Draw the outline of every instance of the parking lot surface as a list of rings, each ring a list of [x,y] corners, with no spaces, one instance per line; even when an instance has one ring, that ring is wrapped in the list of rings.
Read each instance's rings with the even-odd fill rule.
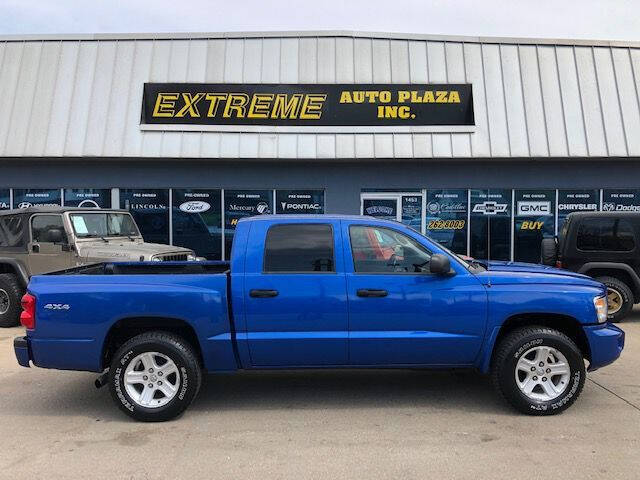
[[[418,478],[422,479],[523,478],[638,479],[640,469],[640,309],[620,325],[627,333],[626,348],[620,361],[590,375],[580,398],[566,413],[551,417],[528,417],[516,413],[495,395],[488,378],[472,372],[461,373],[402,370],[253,373],[207,377],[197,400],[181,419],[161,424],[134,423],[115,407],[106,388],[98,390],[93,386],[94,374],[19,368],[13,354],[12,338],[21,334],[21,328],[0,329],[0,478],[15,479],[124,478],[128,479],[221,478],[249,479],[312,478],[343,479]]]

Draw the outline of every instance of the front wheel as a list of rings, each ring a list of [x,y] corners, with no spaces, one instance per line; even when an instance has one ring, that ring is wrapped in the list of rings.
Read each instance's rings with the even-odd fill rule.
[[[112,397],[121,410],[136,420],[145,421],[165,421],[173,418],[184,412],[194,399],[200,389],[201,381],[201,369],[196,355],[192,347],[180,337],[169,333],[156,331],[141,334],[132,338],[119,348],[114,356],[109,372],[109,384]]]
[[[546,327],[534,326],[521,328],[510,333],[498,344],[492,365],[492,377],[495,387],[512,406],[524,413],[534,415],[550,415],[562,412],[576,400],[582,391],[586,376],[586,371],[582,354],[574,342],[561,332]]]

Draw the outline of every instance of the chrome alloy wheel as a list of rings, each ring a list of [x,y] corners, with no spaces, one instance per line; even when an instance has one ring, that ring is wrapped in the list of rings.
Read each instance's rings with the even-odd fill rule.
[[[611,315],[616,313],[622,308],[623,304],[623,297],[619,291],[608,287],[607,292],[608,314]]]
[[[0,289],[0,315],[7,313],[10,307],[10,298],[8,294],[4,289]]]
[[[174,362],[167,356],[158,352],[145,352],[132,359],[127,366],[124,375],[124,383],[126,391],[133,401],[140,406],[148,408],[156,408],[164,406],[172,400],[177,393],[180,385],[180,373]]]
[[[527,398],[538,401],[550,401],[560,396],[570,384],[570,366],[566,357],[557,349],[542,345],[530,349],[520,357],[516,365],[515,374],[516,383],[521,391]]]

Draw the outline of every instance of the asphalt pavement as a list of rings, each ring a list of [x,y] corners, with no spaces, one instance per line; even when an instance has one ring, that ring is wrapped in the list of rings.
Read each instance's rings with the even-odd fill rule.
[[[0,329],[0,478],[15,479],[201,479],[467,479],[640,479],[640,309],[620,325],[627,333],[627,345],[619,362],[590,374],[580,399],[565,413],[550,417],[531,417],[518,414],[495,395],[488,378],[472,372],[432,372],[415,370],[337,371],[301,371],[209,376],[193,406],[180,419],[162,424],[138,424],[122,414],[113,403],[106,388],[98,390],[93,386],[94,374],[19,367],[13,355],[12,340],[23,332],[20,328]]]

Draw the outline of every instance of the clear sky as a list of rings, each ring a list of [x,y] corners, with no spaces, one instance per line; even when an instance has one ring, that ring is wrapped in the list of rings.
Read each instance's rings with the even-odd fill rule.
[[[0,0],[0,34],[45,33],[166,32],[198,32],[288,30],[351,30],[485,36],[604,39],[609,40],[640,40],[640,0],[333,0],[226,0]]]

